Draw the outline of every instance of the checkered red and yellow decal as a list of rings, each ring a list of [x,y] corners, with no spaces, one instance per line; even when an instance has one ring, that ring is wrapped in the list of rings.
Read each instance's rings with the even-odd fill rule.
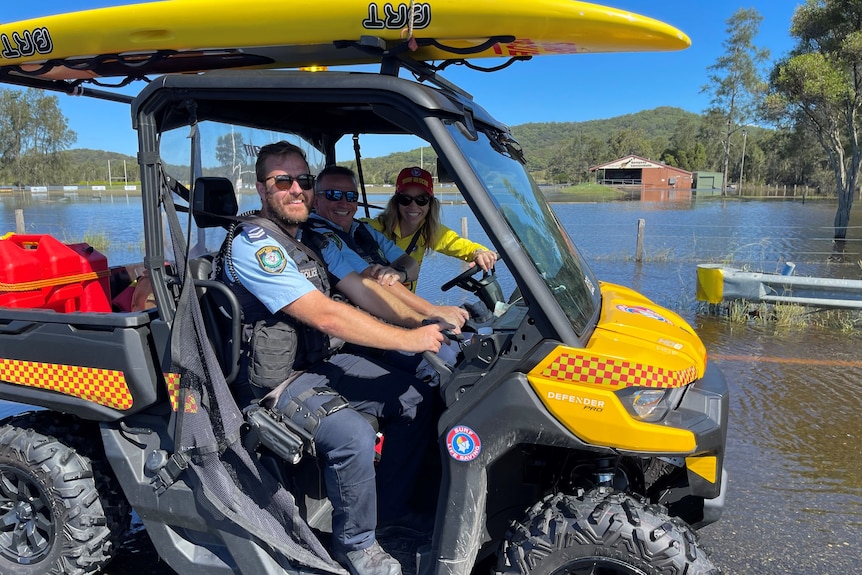
[[[179,402],[180,390],[180,384],[181,374],[175,373],[163,373],[164,376],[171,405],[173,411],[177,411]],[[198,402],[195,394],[191,393],[186,395],[183,412],[188,413],[197,413],[198,409]]]
[[[667,369],[663,367],[610,357],[604,357],[572,350],[572,351],[560,351],[539,374],[544,377],[564,382],[600,384],[622,387],[638,386],[642,387],[663,388],[679,387],[695,381],[697,377],[697,370],[693,365],[679,370]]]
[[[582,384],[613,389],[629,387],[670,388],[686,386],[704,375],[707,354],[702,343],[690,326],[678,315],[657,305],[633,290],[612,284],[601,283],[602,308],[598,323],[590,339],[584,348],[558,347],[532,370],[530,375],[543,380],[571,384]]]
[[[93,402],[97,404],[125,411],[133,406],[133,398],[122,371],[68,365],[17,360],[0,359],[0,380],[14,384],[53,391]]]

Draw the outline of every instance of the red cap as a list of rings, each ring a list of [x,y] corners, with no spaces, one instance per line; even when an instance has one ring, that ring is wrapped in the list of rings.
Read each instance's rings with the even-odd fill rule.
[[[413,186],[421,188],[429,194],[433,196],[433,180],[431,174],[427,171],[419,167],[413,167],[403,168],[399,174],[396,181],[396,193],[401,192],[404,188]]]

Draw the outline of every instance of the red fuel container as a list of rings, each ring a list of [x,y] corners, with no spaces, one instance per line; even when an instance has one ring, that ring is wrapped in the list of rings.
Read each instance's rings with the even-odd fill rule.
[[[83,311],[98,312],[111,312],[107,258],[86,243],[66,245],[49,235],[25,235],[13,234],[0,241],[0,307],[52,309],[59,312]]]

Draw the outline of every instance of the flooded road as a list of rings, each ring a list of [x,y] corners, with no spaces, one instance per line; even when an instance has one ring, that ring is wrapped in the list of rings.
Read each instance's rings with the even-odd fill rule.
[[[715,561],[729,574],[761,573],[792,574],[857,572],[862,540],[862,462],[859,457],[862,434],[862,359],[859,336],[818,329],[782,331],[750,325],[734,326],[718,318],[698,318],[695,324],[711,356],[725,374],[731,391],[731,406],[726,467],[730,478],[725,512],[722,520],[702,530],[702,540],[713,550]]]
[[[845,262],[829,262],[835,204],[811,202],[709,202],[659,205],[634,202],[602,204],[554,204],[559,218],[600,279],[631,286],[662,305],[678,312],[696,328],[713,360],[724,373],[732,392],[726,468],[730,479],[724,515],[720,522],[702,529],[701,538],[725,574],[832,574],[857,572],[862,542],[862,359],[862,327],[851,317],[841,324],[779,327],[764,321],[733,322],[726,318],[707,314],[695,299],[695,271],[697,263],[720,263],[756,271],[778,271],[786,260],[797,263],[797,274],[860,279],[860,230],[851,229]],[[140,528],[131,538],[122,555],[106,571],[111,575],[166,575],[173,572],[160,561]],[[420,293],[435,302],[450,301],[434,287],[457,273],[453,261],[431,255],[423,266]],[[637,219],[646,220],[645,259],[640,265],[633,260]],[[465,206],[444,207],[444,223],[457,230],[468,211]],[[470,239],[485,241],[474,221],[470,222]],[[860,221],[862,213],[854,213],[851,222]]]

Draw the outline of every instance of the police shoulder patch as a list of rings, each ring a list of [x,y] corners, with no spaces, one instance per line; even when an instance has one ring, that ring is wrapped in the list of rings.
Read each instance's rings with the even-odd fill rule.
[[[343,245],[341,238],[333,231],[326,231],[321,233],[324,237],[335,245],[339,251],[342,249]]]
[[[261,268],[265,272],[273,274],[281,273],[284,269],[286,265],[286,259],[281,248],[274,246],[266,246],[259,249],[255,254]]]

